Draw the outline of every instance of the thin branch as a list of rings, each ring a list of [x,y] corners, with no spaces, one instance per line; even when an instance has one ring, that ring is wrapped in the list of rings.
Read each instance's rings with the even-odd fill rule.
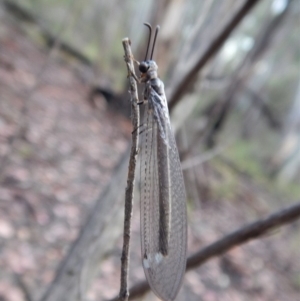
[[[245,3],[235,15],[220,34],[215,38],[205,52],[188,72],[185,76],[173,91],[169,100],[169,109],[172,110],[173,108],[181,98],[189,89],[194,83],[197,78],[197,75],[199,72],[206,64],[219,50],[223,45],[229,36],[232,32],[239,24],[250,11],[260,0],[247,0]]]
[[[133,57],[130,45],[130,41],[128,38],[124,38],[122,42],[125,54],[124,58],[127,66],[129,76],[130,88],[132,111],[132,123],[133,127],[132,136],[132,146],[130,156],[128,172],[127,186],[125,196],[125,209],[124,224],[123,243],[123,247],[121,261],[121,280],[119,296],[119,301],[127,301],[129,296],[128,285],[129,258],[131,222],[133,203],[133,192],[135,175],[136,163],[138,148],[138,131],[136,130],[139,126],[139,110],[137,106],[138,100],[138,95],[137,86],[135,78],[134,68]]]
[[[218,256],[228,251],[234,247],[241,245],[251,240],[258,238],[276,228],[300,218],[300,202],[272,214],[263,219],[253,222],[227,235],[221,239],[200,250],[189,257],[187,261],[187,271],[192,269],[201,265],[213,257]],[[144,281],[133,286],[130,291],[131,300],[141,296],[149,290],[148,282]],[[108,300],[111,301],[117,301],[118,297]]]
[[[202,264],[211,258],[220,255],[234,247],[245,243],[251,240],[255,239],[264,235],[269,232],[275,228],[291,222],[299,218],[300,218],[300,202],[272,214],[263,219],[256,221],[245,226],[227,235],[223,238],[197,252],[188,258],[187,265],[187,270],[191,269]]]
[[[184,160],[181,164],[182,170],[186,170],[190,168],[194,167],[210,160],[222,153],[229,147],[231,143],[227,143],[226,145],[222,145],[211,150],[201,154]]]
[[[125,178],[128,171],[128,163],[130,148],[128,147],[117,163],[112,173],[110,182],[106,186],[98,197],[93,201],[94,205],[84,225],[81,229],[77,239],[70,247],[68,252],[57,268],[54,279],[45,292],[38,300],[43,301],[64,301],[77,300],[78,292],[78,282],[84,282],[87,289],[93,280],[98,269],[98,264],[110,251],[116,243],[116,240],[120,237],[121,219],[120,209],[121,199],[118,187],[125,187]],[[80,276],[82,275],[83,261],[85,266],[84,277]]]
[[[265,117],[267,122],[271,128],[276,130],[281,129],[282,125],[279,119],[277,119],[274,113],[271,108],[261,96],[259,93],[247,87],[245,87],[245,91],[250,97],[252,102],[262,114]]]
[[[6,10],[20,21],[21,21],[33,24],[37,26],[39,30],[41,35],[44,39],[47,47],[51,49],[54,47],[63,52],[73,57],[85,65],[92,66],[92,61],[77,49],[72,46],[64,41],[60,38],[59,38],[57,34],[53,34],[41,21],[41,20],[29,11],[24,7],[13,1],[9,0],[3,0],[3,4]],[[70,4],[72,4],[72,0]]]
[[[255,70],[255,67],[270,46],[274,39],[276,32],[280,29],[280,25],[287,16],[291,8],[292,0],[288,0],[285,7],[279,14],[274,16],[271,20],[267,22],[259,33],[255,40],[255,44],[238,66],[234,73],[230,84],[222,94],[220,98],[216,103],[214,110],[214,116],[211,116],[209,125],[208,125],[206,137],[206,145],[210,148],[215,145],[217,134],[222,130],[227,119],[236,101],[236,95],[246,84],[253,74]]]

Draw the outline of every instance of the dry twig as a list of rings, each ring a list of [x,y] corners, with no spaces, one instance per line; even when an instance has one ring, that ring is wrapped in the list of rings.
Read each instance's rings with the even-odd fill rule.
[[[132,214],[133,202],[133,192],[135,175],[136,163],[138,148],[138,131],[136,130],[139,126],[139,111],[137,105],[138,101],[138,97],[137,84],[135,78],[133,58],[130,45],[130,41],[128,38],[124,38],[122,42],[125,53],[125,61],[127,65],[128,72],[130,85],[130,89],[132,110],[132,123],[133,127],[132,136],[132,144],[129,163],[127,183],[125,198],[125,211],[124,222],[123,243],[123,247],[121,261],[121,282],[119,296],[119,301],[127,301],[129,296],[128,287],[129,256],[130,238],[131,218]]]

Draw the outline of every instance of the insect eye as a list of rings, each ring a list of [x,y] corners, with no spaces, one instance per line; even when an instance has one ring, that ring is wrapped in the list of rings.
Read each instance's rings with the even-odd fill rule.
[[[142,62],[139,66],[139,71],[142,73],[146,73],[149,68],[149,66],[147,64],[143,63]]]

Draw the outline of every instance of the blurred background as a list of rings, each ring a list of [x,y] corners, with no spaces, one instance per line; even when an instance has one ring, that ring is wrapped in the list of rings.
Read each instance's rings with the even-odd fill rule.
[[[300,200],[300,0],[222,0],[105,1],[101,0],[0,0],[0,301],[34,301],[107,300],[117,295],[119,290],[120,264],[124,202],[131,132],[130,110],[126,67],[121,40],[129,36],[135,59],[144,60],[148,35],[144,22],[161,25],[154,56],[159,68],[159,76],[164,82],[186,184],[189,228],[188,256],[236,229]],[[291,301],[300,299],[299,220],[264,237],[233,249],[229,252],[187,272],[183,285],[176,300],[231,301],[261,300]],[[137,175],[132,231],[132,240],[129,283],[133,285],[144,279],[140,251],[138,175]],[[158,300],[151,291],[136,300]]]

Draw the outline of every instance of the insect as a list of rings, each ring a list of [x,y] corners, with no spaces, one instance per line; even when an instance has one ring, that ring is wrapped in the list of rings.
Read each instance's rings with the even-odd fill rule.
[[[187,229],[186,202],[185,189],[179,156],[174,135],[171,129],[170,120],[163,82],[158,77],[157,72],[158,68],[156,62],[152,59],[159,26],[156,29],[150,59],[147,59],[152,32],[151,24],[145,23],[149,30],[149,37],[145,59],[139,65],[140,77],[139,81],[145,84],[142,102],[145,106],[140,134],[141,172],[141,243],[144,271],[149,284],[154,293],[164,301],[170,301],[174,300],[181,286],[186,267]]]

